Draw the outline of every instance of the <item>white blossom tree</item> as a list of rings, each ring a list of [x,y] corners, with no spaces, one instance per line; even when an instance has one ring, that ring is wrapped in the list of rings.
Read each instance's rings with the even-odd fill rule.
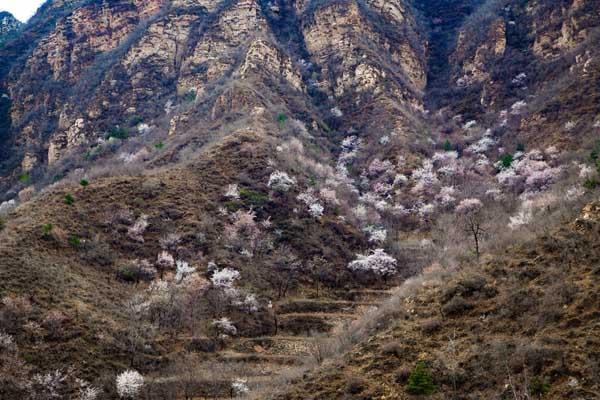
[[[134,370],[126,370],[117,376],[116,381],[117,392],[120,398],[125,399],[134,399],[138,397],[144,384],[144,377],[138,372]]]
[[[290,190],[296,184],[296,180],[290,177],[286,172],[280,171],[275,171],[270,175],[268,183],[268,187],[276,191],[281,192],[286,192]]]
[[[372,273],[380,277],[387,278],[397,273],[397,260],[389,255],[382,249],[377,249],[366,255],[357,254],[357,259],[348,264],[349,269],[354,272],[363,272]]]

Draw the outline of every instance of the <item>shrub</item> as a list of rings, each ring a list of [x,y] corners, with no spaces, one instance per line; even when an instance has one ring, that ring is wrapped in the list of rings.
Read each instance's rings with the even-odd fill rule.
[[[600,182],[595,178],[590,178],[592,179],[587,179],[584,183],[584,187],[590,190],[596,189],[600,184]]]
[[[89,181],[85,179],[81,179],[80,182],[79,182],[82,187],[87,187],[89,185]]]
[[[188,90],[184,96],[184,101],[188,103],[192,103],[196,100],[197,96],[197,94],[196,90],[192,89]]]
[[[136,269],[128,266],[127,266],[120,268],[117,272],[117,277],[122,280],[126,282],[136,282],[139,280],[137,276],[137,272]]]
[[[163,149],[165,145],[164,144],[162,141],[159,142],[154,145],[154,147],[156,150],[160,150]]]
[[[129,137],[129,133],[128,129],[124,127],[117,126],[112,128],[111,128],[106,137],[106,139],[110,139],[112,138],[119,139],[123,140],[128,138]]]
[[[138,372],[134,370],[129,370],[124,372],[117,376],[116,381],[117,392],[118,392],[120,398],[127,399],[133,399],[137,397],[142,388],[144,384],[144,377]]]
[[[49,236],[53,229],[53,225],[51,224],[44,224],[42,227],[42,232],[45,237]]]
[[[355,272],[371,272],[379,276],[384,277],[394,275],[397,271],[397,260],[390,256],[382,249],[377,249],[368,255],[357,255],[357,259],[348,264],[349,269]]]
[[[285,192],[289,191],[292,187],[296,185],[296,180],[290,177],[286,172],[280,171],[275,171],[270,175],[268,183],[268,187],[276,191],[281,192]]]
[[[473,308],[474,307],[460,296],[455,296],[446,304],[442,308],[444,315],[452,316],[453,315],[458,315]]]
[[[71,246],[76,247],[80,247],[81,243],[81,239],[77,236],[76,235],[72,235],[69,239],[68,241]]]
[[[410,394],[419,395],[429,395],[434,394],[437,388],[434,383],[430,372],[428,366],[420,360],[410,374],[407,385],[407,390]]]
[[[286,122],[288,118],[284,113],[281,113],[277,115],[277,120],[281,127],[282,126],[286,123]]]
[[[242,200],[250,205],[258,207],[262,206],[269,201],[268,196],[258,192],[248,189],[243,188],[239,190],[239,195]]]
[[[6,224],[5,220],[1,217],[0,218],[0,231],[1,231],[5,228]]]
[[[506,154],[500,158],[500,164],[503,169],[507,169],[510,168],[514,160],[514,158],[512,154]]]
[[[443,147],[444,151],[448,151],[448,152],[453,150],[451,142],[448,139],[444,142]]]
[[[531,381],[529,387],[529,393],[533,396],[538,398],[542,398],[544,395],[548,393],[550,389],[550,385],[544,381],[544,380],[539,377],[534,377]]]
[[[64,196],[64,200],[65,204],[70,205],[72,205],[74,202],[75,201],[73,196],[71,194],[67,194]]]
[[[24,184],[28,184],[31,180],[29,173],[24,173],[19,176],[19,181]]]
[[[360,377],[353,376],[348,379],[346,389],[347,393],[354,394],[358,394],[364,391],[364,390],[367,385],[366,380]]]

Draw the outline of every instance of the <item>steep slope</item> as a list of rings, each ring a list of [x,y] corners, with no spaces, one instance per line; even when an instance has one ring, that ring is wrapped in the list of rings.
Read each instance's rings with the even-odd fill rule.
[[[598,279],[600,206],[595,203],[585,207],[578,220],[528,243],[509,248],[503,254],[486,260],[480,265],[468,267],[450,276],[431,270],[414,283],[409,282],[399,289],[394,300],[385,305],[373,325],[372,335],[343,355],[303,379],[279,399],[394,399],[417,398],[417,394],[429,394],[431,399],[463,399],[538,398],[557,399],[580,398],[590,399],[599,397],[598,360],[600,317],[598,313]],[[339,341],[356,334],[352,327]],[[417,375],[419,364],[423,373]]]

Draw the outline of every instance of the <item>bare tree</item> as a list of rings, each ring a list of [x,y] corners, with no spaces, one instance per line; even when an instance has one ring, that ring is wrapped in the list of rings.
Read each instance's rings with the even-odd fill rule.
[[[264,273],[264,277],[276,294],[277,299],[285,298],[290,289],[297,285],[301,267],[301,263],[291,249],[290,247],[284,246],[272,252],[274,253],[267,259],[267,266],[269,267]]]
[[[458,219],[465,232],[472,238],[474,245],[474,249],[478,261],[480,257],[481,242],[486,231],[483,226],[484,222],[483,204],[479,199],[473,198],[462,200],[456,209]]]

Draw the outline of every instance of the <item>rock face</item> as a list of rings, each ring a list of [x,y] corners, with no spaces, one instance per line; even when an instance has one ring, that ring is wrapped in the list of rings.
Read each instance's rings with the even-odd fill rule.
[[[256,0],[245,0],[214,2],[200,1],[144,1],[123,0],[115,2],[93,2],[67,8],[59,1],[50,2],[48,13],[61,8],[62,14],[52,22],[44,21],[47,32],[36,41],[30,53],[15,64],[3,83],[12,101],[10,113],[12,143],[20,149],[28,148],[21,164],[24,171],[55,164],[72,148],[91,145],[117,125],[125,125],[131,120],[155,121],[168,118],[172,135],[185,124],[181,114],[189,114],[191,104],[208,104],[212,112],[201,115],[194,111],[195,119],[214,120],[250,107],[266,107],[269,99],[238,87],[223,88],[226,82],[246,82],[246,86],[263,86],[271,90],[282,83],[311,103],[308,92],[329,96],[327,109],[337,107],[344,113],[352,113],[358,108],[371,110],[356,121],[346,123],[348,129],[373,129],[385,120],[386,130],[408,131],[414,127],[399,109],[420,113],[423,109],[421,99],[426,83],[426,38],[417,26],[414,11],[401,1],[387,2],[381,1],[309,4],[281,1],[276,5]]]
[[[302,112],[316,106],[320,114],[307,117],[306,125],[313,126],[319,118],[341,131],[392,136],[401,153],[423,133],[422,124],[428,120],[426,109],[433,111],[449,106],[455,114],[498,113],[525,97],[525,87],[536,93],[544,93],[559,71],[547,63],[553,62],[576,79],[584,75],[593,88],[597,80],[598,48],[590,48],[599,19],[595,0],[565,0],[555,7],[542,2],[528,5],[517,3],[503,7],[487,4],[477,7],[468,1],[450,2],[444,0],[410,3],[400,0],[337,1],[189,0],[128,0],[93,2],[53,0],[46,4],[15,45],[0,52],[5,62],[0,88],[10,101],[1,126],[9,126],[0,134],[15,159],[8,170],[14,175],[55,165],[72,149],[86,150],[118,127],[135,132],[140,121],[169,131],[172,135],[198,124],[230,118],[258,107],[267,109],[282,101]],[[8,15],[1,17],[0,32],[17,29],[20,24]],[[540,113],[532,121],[556,118]],[[542,129],[533,122],[527,129]],[[574,54],[575,64],[566,60]]]
[[[22,25],[22,23],[16,19],[13,15],[7,12],[0,12],[0,41],[6,35],[13,33],[20,29]]]

